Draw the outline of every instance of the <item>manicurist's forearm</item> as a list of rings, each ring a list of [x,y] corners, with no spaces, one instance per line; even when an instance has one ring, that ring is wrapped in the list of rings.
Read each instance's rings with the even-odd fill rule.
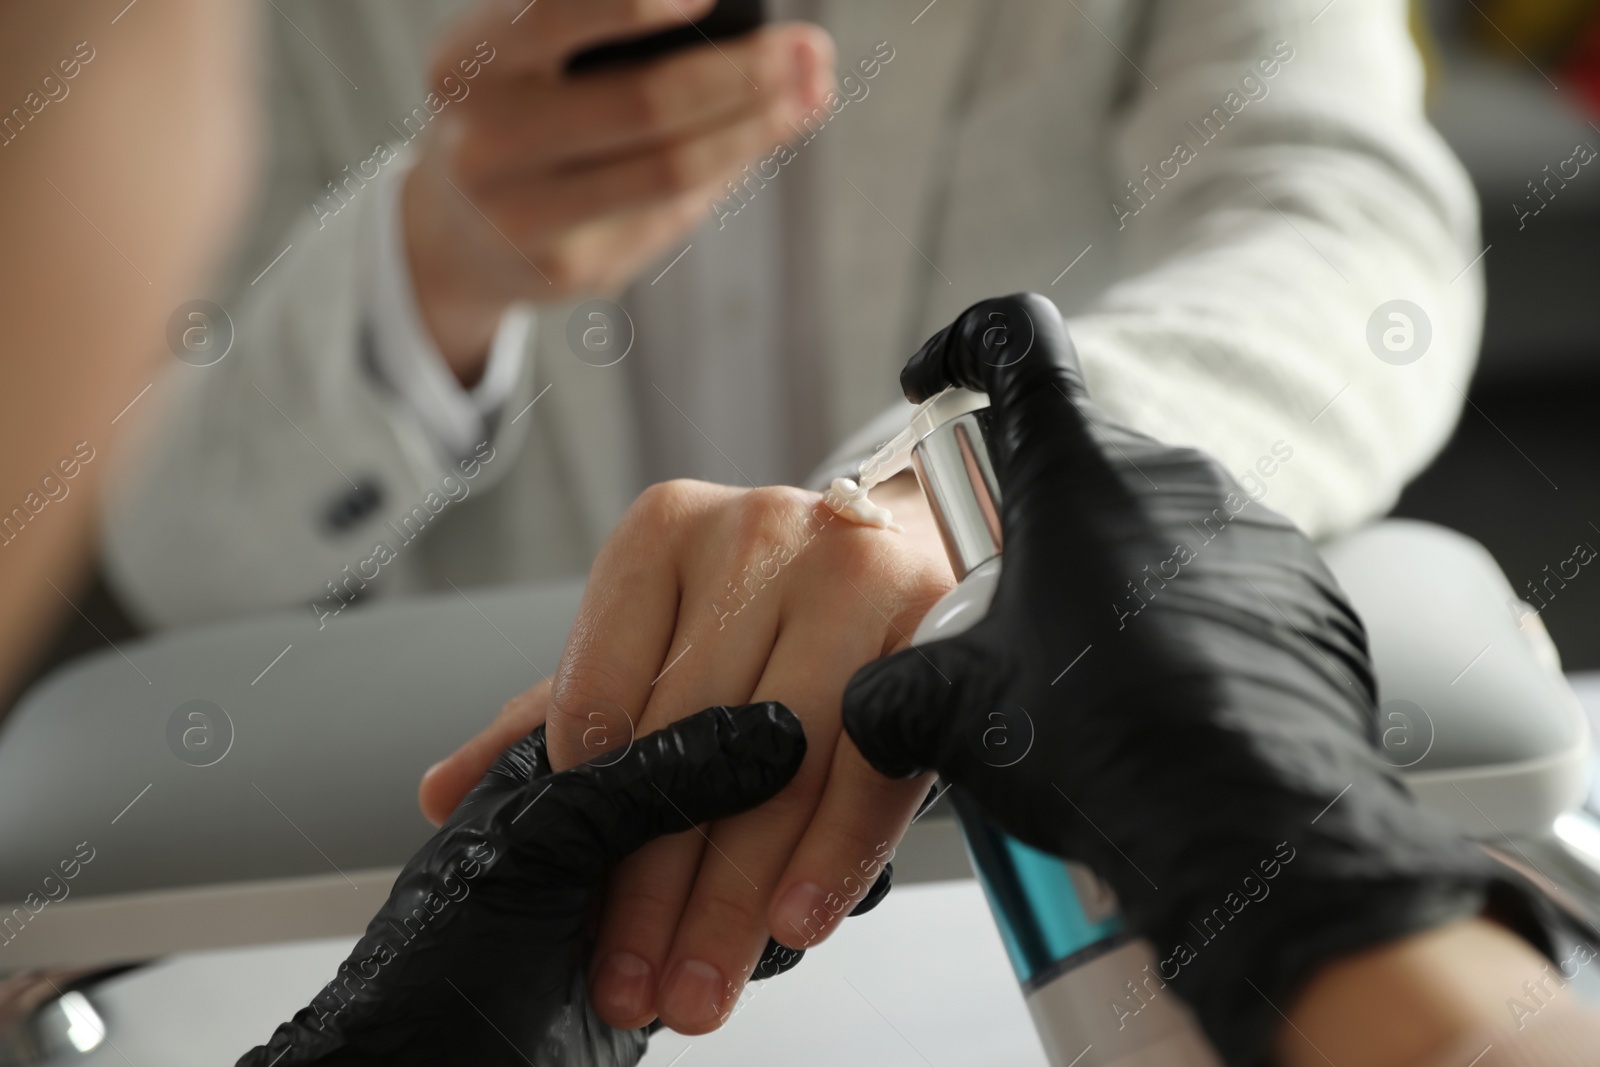
[[[1465,1038],[1526,1022],[1509,1013],[1508,1003],[1534,1003],[1555,1011],[1571,1002],[1555,966],[1519,936],[1486,919],[1477,918],[1453,923],[1348,956],[1328,965],[1314,976],[1291,1007],[1275,1046],[1277,1061],[1285,1067],[1354,1063],[1372,1067],[1419,1067]]]

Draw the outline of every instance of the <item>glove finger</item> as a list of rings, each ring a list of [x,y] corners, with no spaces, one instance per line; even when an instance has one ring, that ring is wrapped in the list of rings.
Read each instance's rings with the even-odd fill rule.
[[[1104,571],[1060,566],[1061,559],[1112,559],[1107,550],[1151,539],[1154,535],[1136,500],[1110,460],[1100,439],[1125,432],[1105,419],[1089,402],[1075,349],[1055,304],[1038,294],[1023,293],[977,303],[922,347],[902,371],[901,383],[909,399],[925,398],[952,384],[985,392],[990,396],[990,442],[1001,490],[1001,518],[1008,573],[1021,572],[1033,593],[1060,603],[1092,602],[1114,597],[1121,580]],[[1002,580],[1002,591],[1024,579]]]
[[[473,820],[481,809],[502,807],[508,802],[507,797],[519,796],[526,788],[551,776],[552,772],[547,753],[545,726],[541,724],[504,750],[476,784],[462,798],[446,821],[452,826],[460,826]]]
[[[961,707],[973,689],[969,683],[970,659],[954,641],[909,648],[870,663],[859,669],[846,686],[842,701],[844,727],[866,760],[880,773],[892,778],[911,778],[931,768],[946,773],[951,739]]]
[[[778,976],[794,968],[805,955],[805,950],[788,948],[770,937],[765,949],[751,975],[751,981],[759,981]]]
[[[938,800],[943,794],[943,789],[936,779],[930,786],[928,791],[913,817],[913,822],[922,817]]]
[[[545,725],[541,724],[509,747],[499,756],[473,791],[485,789],[503,793],[507,785],[524,786],[551,776],[552,770],[548,757]]]
[[[807,746],[800,722],[783,704],[768,702],[749,706],[709,708],[656,733],[639,737],[623,757],[603,766],[595,760],[550,777],[543,788],[536,782],[525,791],[534,793],[520,813],[512,817],[514,842],[526,860],[575,880],[594,880],[649,840],[750,810],[777,794],[799,770]]]
[[[850,912],[850,917],[857,917],[872,911],[885,899],[893,885],[893,861],[885,863],[879,876],[868,891]]]
[[[751,981],[757,981],[778,976],[794,968],[805,955],[806,950],[788,948],[770,937],[759,961],[752,972]],[[892,863],[886,863],[881,873],[867,893],[850,912],[851,917],[862,915],[876,907],[886,896],[892,885]]]
[[[1034,385],[1048,386],[1056,381],[1067,399],[1087,398],[1077,354],[1056,306],[1049,299],[1034,293],[1020,293],[978,302],[923,344],[902,369],[900,380],[903,393],[912,403],[921,403],[946,388],[957,386],[993,395],[997,384],[1020,378]]]

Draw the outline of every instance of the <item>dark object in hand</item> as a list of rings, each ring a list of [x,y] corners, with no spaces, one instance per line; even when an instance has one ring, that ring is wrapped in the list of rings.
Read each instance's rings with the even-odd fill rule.
[[[673,51],[698,45],[704,42],[739,36],[757,29],[765,20],[764,0],[720,0],[711,13],[696,23],[631,40],[597,46],[575,56],[568,64],[568,73],[578,73],[641,62]]]

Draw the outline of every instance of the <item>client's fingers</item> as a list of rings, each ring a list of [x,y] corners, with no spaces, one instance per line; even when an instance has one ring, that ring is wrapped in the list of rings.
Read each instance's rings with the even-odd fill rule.
[[[826,938],[841,920],[863,902],[883,874],[896,843],[905,834],[933,778],[929,774],[910,781],[888,778],[874,771],[847,736],[835,748],[827,791],[781,878],[767,917],[773,939],[792,949],[808,949]]]
[[[550,682],[542,682],[508,701],[490,725],[451,754],[425,771],[419,785],[418,800],[423,814],[436,826],[442,825],[464,797],[479,781],[504,751],[546,720],[550,696]]]

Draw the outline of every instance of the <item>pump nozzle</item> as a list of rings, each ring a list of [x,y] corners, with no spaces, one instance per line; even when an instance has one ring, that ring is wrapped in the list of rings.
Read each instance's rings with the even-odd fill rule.
[[[989,406],[989,399],[986,394],[950,386],[915,408],[907,427],[861,464],[857,482],[863,490],[870,490],[910,466],[913,448],[940,426],[960,416]]]

